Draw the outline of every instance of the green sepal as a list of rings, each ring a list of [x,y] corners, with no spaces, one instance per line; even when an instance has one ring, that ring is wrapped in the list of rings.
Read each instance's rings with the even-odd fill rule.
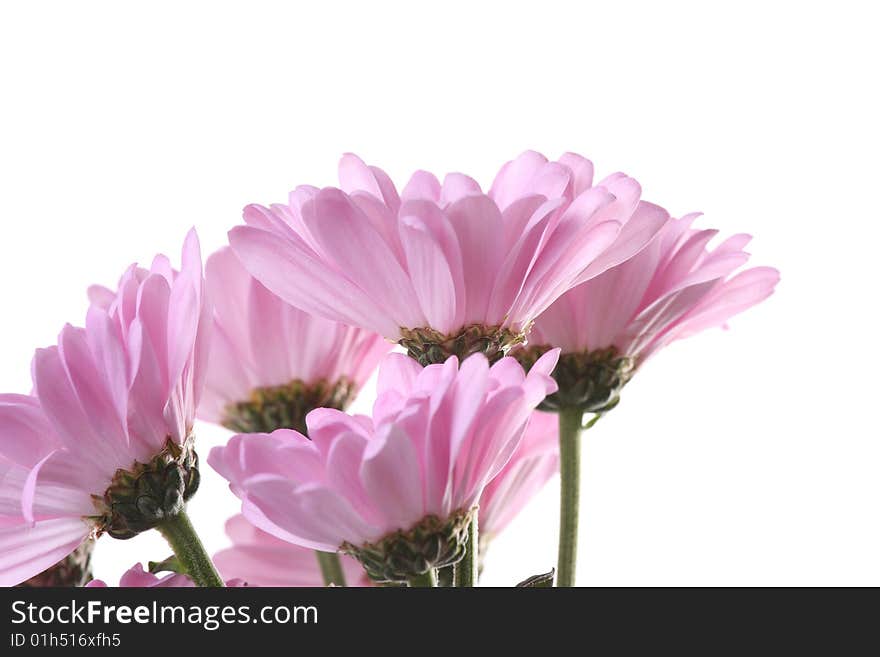
[[[161,561],[148,561],[148,571],[153,574],[156,574],[166,572],[171,572],[179,574],[186,574],[186,570],[180,562],[177,556],[172,554],[172,555]]]
[[[258,388],[252,391],[249,399],[230,404],[225,409],[222,426],[239,433],[270,433],[278,429],[294,429],[306,435],[306,414],[317,408],[333,408],[342,411],[355,396],[357,390],[353,381],[343,377],[331,384],[324,380],[311,383],[295,380],[283,385]]]
[[[148,463],[135,462],[130,469],[118,469],[103,496],[92,496],[98,513],[88,518],[96,525],[93,534],[97,536],[104,532],[117,539],[129,539],[144,531],[154,528],[165,519],[176,515],[182,511],[186,502],[194,495],[200,484],[197,455],[193,448],[193,437],[191,436],[180,446],[168,439],[164,449]]]
[[[486,356],[491,364],[504,357],[511,348],[525,341],[525,331],[516,333],[505,327],[473,324],[451,334],[444,334],[427,327],[412,329],[401,328],[401,339],[397,342],[406,349],[409,356],[424,366],[445,362],[451,356],[456,356],[461,362],[472,354],[481,353]]]
[[[477,508],[455,512],[447,520],[431,515],[424,518],[409,530],[399,530],[391,533],[376,542],[357,546],[345,542],[340,548],[341,551],[358,559],[372,579],[378,582],[407,582],[411,577],[422,575],[431,569],[441,569],[459,561],[464,555],[468,538],[468,527]]]
[[[621,355],[615,347],[574,353],[562,353],[552,375],[558,385],[558,391],[548,396],[538,407],[541,411],[558,412],[563,409],[576,409],[586,413],[604,414],[616,406],[622,389],[635,373],[637,363],[632,357]],[[511,353],[527,372],[542,355],[553,347],[540,345],[518,349]]]
[[[549,588],[553,586],[555,575],[555,569],[551,569],[549,572],[532,576],[524,580],[516,585],[517,588]]]

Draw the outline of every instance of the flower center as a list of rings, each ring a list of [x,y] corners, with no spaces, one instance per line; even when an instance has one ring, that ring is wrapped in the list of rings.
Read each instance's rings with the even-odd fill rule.
[[[423,366],[445,362],[450,356],[455,355],[461,361],[475,353],[483,353],[491,364],[504,357],[513,346],[524,342],[527,330],[516,333],[505,327],[474,324],[463,328],[454,333],[444,334],[428,327],[413,329],[401,328],[401,339],[397,342],[407,349],[407,354]]]
[[[378,582],[405,582],[411,577],[421,575],[435,568],[440,568],[456,563],[464,555],[468,538],[468,527],[478,508],[453,512],[446,520],[433,515],[428,515],[407,531],[398,530],[387,535],[375,542],[357,546],[347,542],[340,546],[340,550],[358,559],[372,579]]]
[[[225,408],[225,416],[222,423],[226,428],[239,433],[268,433],[281,428],[294,429],[305,435],[306,431],[305,417],[311,411],[317,408],[333,408],[342,411],[356,395],[356,387],[353,381],[344,377],[331,384],[324,380],[308,384],[300,380],[294,380],[284,385],[258,388],[252,391],[249,400],[230,404]]]

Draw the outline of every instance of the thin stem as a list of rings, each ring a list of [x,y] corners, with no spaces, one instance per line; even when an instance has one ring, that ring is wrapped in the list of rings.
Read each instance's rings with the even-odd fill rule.
[[[476,587],[478,578],[478,565],[479,561],[478,552],[479,548],[478,537],[478,514],[474,512],[472,521],[468,524],[468,530],[466,548],[465,554],[459,562],[455,564],[455,587]]]
[[[582,427],[583,414],[582,410],[565,408],[559,411],[560,470],[561,481],[560,520],[557,571],[557,587],[571,587],[575,584],[579,511],[580,465],[580,435]]]
[[[194,529],[185,511],[181,509],[176,515],[168,517],[156,527],[166,539],[189,577],[200,587],[223,587],[224,583],[214,566],[202,543]]]
[[[438,583],[436,570],[432,568],[420,575],[416,575],[409,578],[408,582],[410,587],[437,587]]]
[[[315,553],[322,573],[324,582],[327,587],[332,585],[342,587],[346,586],[345,576],[338,553],[316,551]]]

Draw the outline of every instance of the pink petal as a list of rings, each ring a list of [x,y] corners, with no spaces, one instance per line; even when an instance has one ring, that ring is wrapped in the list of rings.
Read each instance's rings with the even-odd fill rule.
[[[421,519],[424,513],[423,481],[417,453],[409,436],[401,430],[392,427],[383,435],[377,436],[368,444],[361,467],[360,476],[367,495],[386,519],[387,526],[395,527],[406,530]]]
[[[665,209],[650,203],[641,201],[633,214],[623,226],[619,234],[613,244],[597,258],[587,268],[578,278],[577,282],[583,282],[629,259],[641,251],[663,229],[670,217]]]
[[[420,301],[420,306],[429,326],[443,333],[451,332],[455,328],[456,310],[455,283],[441,246],[435,240],[424,222],[415,217],[404,217],[400,228],[408,269],[416,295]]]
[[[429,172],[423,171],[416,171],[410,179],[401,194],[401,198],[404,203],[411,200],[427,200],[437,204],[440,200],[441,186],[435,175]]]
[[[88,535],[89,529],[80,518],[58,518],[37,523],[33,526],[24,524],[15,526],[0,526],[0,586],[14,586],[38,574],[59,561],[75,550]]]
[[[466,324],[483,322],[486,316],[496,276],[504,256],[503,243],[500,238],[503,234],[503,221],[497,206],[488,196],[468,196],[454,203],[447,208],[446,213],[456,233],[461,252],[465,286],[467,291],[466,310],[463,320]]]
[[[594,171],[593,163],[589,160],[577,154],[568,152],[562,155],[559,159],[559,163],[568,167],[572,173],[572,195],[575,197],[579,195],[584,191],[592,186]]]
[[[368,166],[356,155],[347,152],[342,158],[339,165],[339,174],[340,186],[346,193],[350,194],[356,191],[365,191],[383,202],[395,212],[399,206],[400,200],[392,182],[385,172],[376,167]]]
[[[383,240],[360,210],[340,191],[330,188],[321,190],[314,200],[303,206],[303,219],[325,254],[331,254],[336,265],[370,297],[382,313],[391,317],[397,326],[412,327],[424,325],[424,320],[420,313],[417,299],[405,271],[401,268],[387,242]],[[369,259],[363,256],[369,252]]]
[[[17,464],[28,468],[32,467],[51,451],[59,445],[59,441],[35,397],[12,394],[0,394],[0,455]]]
[[[231,245],[250,273],[270,290],[292,305],[306,311],[331,320],[371,329],[389,338],[398,338],[399,325],[381,311],[363,291],[344,277],[322,264],[313,253],[303,250],[301,246],[283,243],[273,234],[246,226],[239,226],[230,231],[229,237]]]
[[[478,196],[483,194],[480,185],[472,178],[464,174],[458,173],[450,173],[445,176],[442,187],[438,204],[444,208],[468,196]]]

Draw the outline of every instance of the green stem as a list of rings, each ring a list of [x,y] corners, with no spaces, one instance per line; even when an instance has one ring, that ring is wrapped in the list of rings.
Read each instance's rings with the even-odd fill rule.
[[[416,575],[409,578],[408,582],[410,587],[437,587],[438,583],[436,570],[432,568],[420,575]]]
[[[203,545],[192,525],[184,509],[175,515],[168,517],[156,527],[166,539],[189,577],[200,587],[223,587],[224,583],[214,566]]]
[[[345,576],[338,553],[316,551],[315,553],[322,573],[325,585],[328,586],[333,585],[341,587],[346,587]]]
[[[478,578],[478,565],[479,561],[478,554],[479,547],[478,538],[478,514],[474,513],[472,521],[468,524],[468,530],[466,548],[465,554],[459,562],[455,564],[455,587],[476,587]]]
[[[579,509],[580,463],[580,435],[582,427],[583,411],[576,409],[564,408],[559,413],[560,469],[561,481],[560,521],[557,570],[557,587],[571,587],[575,585]]]

